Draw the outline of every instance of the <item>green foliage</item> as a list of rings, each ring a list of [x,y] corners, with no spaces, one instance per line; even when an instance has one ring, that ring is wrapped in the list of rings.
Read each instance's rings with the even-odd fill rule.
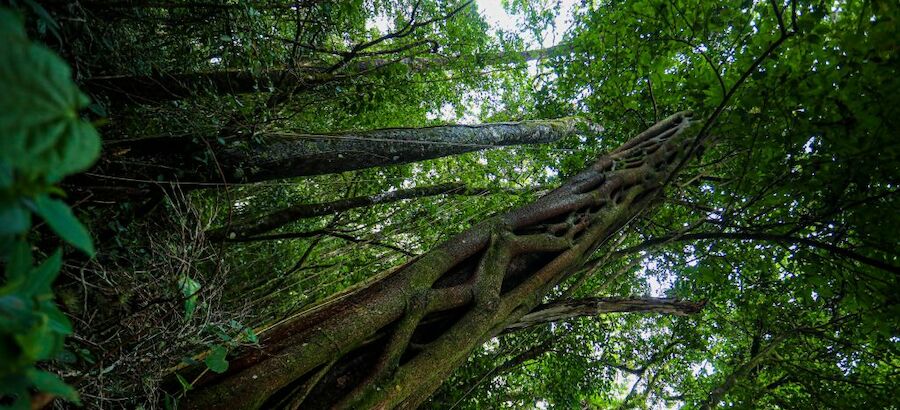
[[[28,403],[28,388],[32,387],[77,403],[79,397],[72,388],[64,384],[56,375],[38,370],[33,366],[37,362],[52,359],[61,352],[65,336],[72,333],[71,323],[55,304],[51,286],[59,271],[61,263],[61,251],[57,251],[38,266],[32,267],[30,246],[22,241],[17,241],[10,252],[5,271],[6,283],[0,290],[0,340],[3,346],[0,373],[1,386],[0,393],[14,397],[17,403]]]
[[[97,133],[91,125],[80,118],[78,111],[89,102],[73,83],[67,64],[46,47],[29,41],[17,16],[5,9],[0,9],[0,40],[4,45],[4,52],[0,54],[0,86],[5,94],[0,100],[0,250],[6,266],[4,281],[0,293],[0,397],[10,398],[12,408],[28,408],[32,389],[79,403],[79,394],[56,375],[36,368],[37,363],[54,359],[61,353],[65,336],[72,333],[72,325],[55,303],[52,285],[61,268],[62,250],[57,250],[38,266],[32,266],[32,248],[25,238],[31,225],[31,212],[35,213],[64,240],[91,257],[95,252],[92,241],[87,231],[64,202],[48,195],[63,192],[53,185],[67,175],[86,169],[98,157],[100,144]]]
[[[185,320],[190,320],[197,306],[198,293],[202,287],[200,283],[185,275],[183,275],[179,280],[179,287],[185,299],[184,304]]]
[[[226,359],[227,349],[225,346],[216,344],[211,346],[208,354],[204,361],[207,367],[212,371],[216,373],[224,373],[228,368],[228,363]]]
[[[0,81],[7,93],[0,103],[0,132],[5,136],[0,143],[0,160],[5,166],[15,170],[17,180],[27,184],[53,183],[59,181],[63,176],[84,170],[94,162],[100,151],[99,137],[91,125],[80,118],[78,112],[88,104],[89,99],[73,84],[69,67],[55,54],[44,46],[28,41],[14,15],[5,10],[2,17],[4,30],[0,33],[0,37],[5,45],[5,52],[0,55]],[[26,192],[40,186],[20,186]]]
[[[37,195],[33,201],[27,201],[26,204],[38,215],[44,219],[53,231],[57,233],[60,237],[88,255],[93,256],[95,252],[92,241],[86,228],[76,219],[71,210],[63,201],[51,198],[46,195]]]
[[[154,105],[110,104],[112,135],[123,140],[186,135],[170,145],[200,146],[176,173],[221,159],[207,153],[204,143],[260,145],[268,132],[333,132],[342,130],[424,126],[464,119],[473,123],[582,115],[607,129],[602,134],[584,133],[547,146],[506,148],[394,167],[193,193],[205,227],[300,203],[317,203],[451,181],[473,186],[522,190],[461,198],[442,195],[293,222],[276,233],[338,232],[223,246],[216,262],[233,268],[222,290],[195,271],[178,270],[166,289],[184,323],[200,321],[212,308],[200,300],[221,290],[230,306],[254,312],[244,323],[221,321],[193,335],[206,360],[189,363],[216,372],[228,369],[227,355],[258,339],[252,329],[274,323],[316,301],[392,269],[482,219],[541,195],[536,185],[551,186],[670,112],[694,109],[700,122],[721,111],[709,128],[719,144],[670,185],[660,206],[629,224],[616,247],[602,248],[597,254],[624,254],[603,264],[572,296],[656,294],[709,301],[703,313],[689,318],[626,316],[584,319],[503,336],[478,350],[431,403],[438,408],[522,408],[699,407],[734,374],[735,383],[722,398],[722,405],[737,408],[889,407],[897,384],[897,276],[864,262],[865,258],[899,266],[898,139],[900,96],[897,48],[898,8],[889,2],[643,0],[576,4],[564,53],[535,64],[491,64],[483,56],[500,50],[519,51],[545,36],[564,6],[559,2],[510,0],[504,3],[525,23],[517,32],[497,32],[472,10],[370,48],[353,62],[444,58],[439,67],[421,71],[400,63],[361,73],[344,66],[326,85],[293,88],[268,75],[286,67],[333,67],[353,45],[374,40],[407,24],[410,2],[380,0],[342,2],[272,2],[228,1],[220,7],[180,8],[181,2],[113,8],[86,4],[84,16],[62,6],[33,12],[38,23],[66,13],[65,24],[45,24],[63,34],[65,54],[78,63],[76,77],[194,73],[230,70],[251,72],[259,93],[239,94],[205,92],[203,83],[189,98]],[[0,235],[22,235],[31,225],[32,212],[73,246],[90,253],[84,230],[51,194],[59,176],[29,166],[58,164],[75,173],[94,157],[97,146],[77,114],[86,101],[68,83],[69,74],[43,47],[28,45],[22,26],[6,13],[0,16],[19,58],[31,64],[1,72],[26,88],[21,97],[42,96],[7,108],[1,127],[35,124],[34,130],[13,130],[27,139],[3,142],[0,186],[11,194],[0,197]],[[546,340],[555,340],[552,350],[497,375],[493,370]],[[449,11],[453,4],[422,1],[419,19],[435,18]],[[123,235],[143,236],[117,217],[104,219]],[[777,339],[779,343],[748,372],[741,368]],[[785,240],[740,239],[747,233],[775,235]],[[676,235],[704,233],[720,237],[680,240]],[[142,179],[169,179],[152,166]],[[151,270],[128,259],[125,270]],[[140,208],[138,199],[120,204],[122,210]],[[93,89],[92,97],[107,102],[106,90]],[[376,18],[389,22],[386,30],[371,25]],[[122,301],[131,299],[131,290],[116,290]],[[551,292],[558,298],[572,279]],[[19,77],[44,74],[46,82]],[[141,249],[137,239],[121,247]],[[645,247],[654,237],[670,240]],[[193,386],[179,377],[184,391]]]

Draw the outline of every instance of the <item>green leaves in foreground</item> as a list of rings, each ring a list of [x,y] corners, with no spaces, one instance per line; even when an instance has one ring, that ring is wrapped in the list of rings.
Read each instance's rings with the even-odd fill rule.
[[[30,247],[27,243],[18,240],[10,253],[5,272],[7,282],[0,290],[0,395],[7,395],[14,398],[13,408],[20,406],[28,408],[28,388],[33,388],[77,402],[78,396],[75,390],[65,384],[55,375],[36,369],[34,364],[39,361],[52,359],[61,352],[65,336],[72,333],[71,323],[55,304],[51,285],[59,272],[62,261],[59,249],[38,266],[32,266],[32,257]]]
[[[95,252],[89,233],[63,201],[51,198],[50,193],[63,193],[53,185],[67,175],[87,169],[99,156],[100,140],[92,125],[80,117],[79,112],[89,101],[73,82],[68,65],[52,51],[40,44],[29,41],[21,22],[12,12],[0,8],[0,44],[4,45],[0,57],[0,152],[0,258],[5,264],[5,276],[0,292],[0,401],[3,407],[30,409],[30,390],[36,390],[78,403],[78,393],[54,374],[37,369],[36,363],[55,358],[62,350],[65,336],[72,333],[71,323],[55,304],[52,285],[62,266],[62,250],[57,250],[38,266],[32,266],[31,246],[24,240],[31,226],[31,212],[38,214],[63,240],[92,257]]]
[[[91,238],[86,228],[77,220],[68,206],[62,201],[57,199],[53,199],[46,195],[40,195],[35,198],[33,202],[33,211],[44,219],[53,230],[63,239],[92,257],[95,252]]]
[[[87,106],[89,100],[72,81],[70,70],[64,61],[44,46],[28,41],[20,24],[8,11],[0,10],[0,41],[4,46],[4,52],[0,54],[0,86],[5,95],[0,100],[0,160],[5,166],[12,167],[24,179],[31,181],[42,178],[51,183],[59,181],[63,176],[87,169],[99,155],[100,141],[95,129],[78,115],[79,110]]]
[[[53,184],[65,176],[88,168],[99,155],[100,141],[95,129],[77,113],[88,104],[89,100],[72,81],[70,69],[65,62],[45,46],[28,41],[20,21],[9,10],[0,10],[0,40],[4,45],[4,52],[0,54],[0,89],[5,91],[0,103],[0,171],[0,245],[11,243],[10,236],[27,231],[31,224],[30,211],[40,215],[60,237],[92,257],[95,250],[87,231],[64,202],[48,197],[49,192],[60,192]]]

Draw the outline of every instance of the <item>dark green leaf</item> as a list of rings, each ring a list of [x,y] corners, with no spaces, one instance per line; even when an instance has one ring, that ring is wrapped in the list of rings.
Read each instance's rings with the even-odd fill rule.
[[[210,351],[204,362],[211,371],[218,373],[222,373],[226,371],[229,365],[226,359],[227,353],[227,349],[221,345],[214,345],[210,347]]]
[[[61,259],[62,251],[58,249],[40,265],[32,270],[27,276],[17,291],[22,294],[28,296],[37,296],[46,297],[52,294],[51,286],[56,277],[59,273],[61,266]]]
[[[94,128],[79,117],[78,110],[87,105],[88,99],[78,89],[72,80],[70,70],[64,61],[44,46],[28,42],[14,27],[4,31],[4,52],[0,54],[0,89],[4,90],[4,98],[0,99],[0,133],[4,136],[0,141],[0,162],[7,163],[14,169],[29,177],[45,176],[51,180],[57,180],[66,175],[83,170],[90,166],[98,156],[100,147],[99,138]],[[4,12],[2,19],[7,22],[12,19]]]
[[[55,374],[43,371],[33,369],[28,372],[28,376],[36,389],[42,392],[48,393],[62,398],[73,403],[80,404],[79,396],[76,390],[64,382]]]
[[[30,245],[26,241],[19,240],[14,243],[9,255],[9,260],[5,270],[7,282],[16,282],[24,280],[26,276],[31,269],[33,263]]]
[[[190,320],[196,308],[198,296],[197,294],[201,287],[200,283],[183,274],[179,280],[179,286],[183,296],[186,297],[184,304],[184,314],[185,320]]]
[[[65,202],[45,195],[40,195],[33,200],[34,211],[44,219],[57,234],[78,249],[81,250],[91,257],[96,253],[90,236],[87,230],[73,214],[71,210]]]
[[[13,201],[2,201],[0,204],[0,235],[8,235],[17,234],[25,231],[30,227],[31,223],[30,212],[18,203]]]

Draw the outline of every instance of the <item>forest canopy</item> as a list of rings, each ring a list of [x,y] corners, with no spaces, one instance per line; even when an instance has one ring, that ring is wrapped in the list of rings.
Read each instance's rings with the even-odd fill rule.
[[[641,0],[631,1],[235,0],[6,0],[0,8],[0,408],[471,409],[744,408],[895,408],[900,384],[900,197],[900,6],[885,0]]]

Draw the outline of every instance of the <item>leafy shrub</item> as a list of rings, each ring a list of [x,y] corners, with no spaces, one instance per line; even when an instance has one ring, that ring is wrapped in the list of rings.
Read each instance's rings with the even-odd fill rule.
[[[33,266],[31,245],[26,241],[34,213],[64,240],[91,257],[95,252],[92,241],[86,229],[75,217],[64,201],[53,197],[65,195],[56,185],[64,176],[88,169],[99,155],[100,141],[95,128],[80,117],[79,112],[90,101],[73,83],[68,65],[47,47],[28,41],[23,24],[14,13],[0,8],[0,44],[4,45],[0,57],[0,138],[0,254],[5,264],[3,285],[0,289],[0,404],[19,409],[30,409],[29,388],[78,403],[78,393],[54,374],[37,369],[38,362],[52,359],[61,352],[65,336],[72,332],[72,326],[64,314],[57,308],[51,286],[62,265],[62,250],[58,249],[37,266]]]

